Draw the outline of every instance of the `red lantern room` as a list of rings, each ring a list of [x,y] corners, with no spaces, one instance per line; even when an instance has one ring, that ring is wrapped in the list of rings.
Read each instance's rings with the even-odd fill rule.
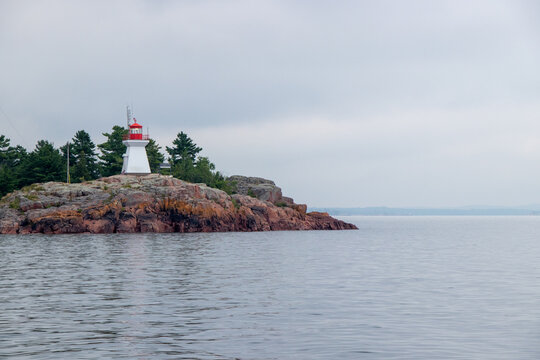
[[[136,119],[134,117],[133,119],[133,124],[129,125],[129,129],[128,133],[123,136],[123,140],[149,140],[149,136],[148,134],[144,135],[143,136],[142,125],[138,124]]]
[[[136,122],[136,120],[134,117],[134,122],[133,124],[129,126],[129,140],[141,140],[143,139],[142,130],[142,126]]]

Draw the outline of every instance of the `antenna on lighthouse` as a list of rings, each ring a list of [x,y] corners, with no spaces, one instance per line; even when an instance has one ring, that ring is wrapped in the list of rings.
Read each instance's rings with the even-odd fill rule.
[[[132,113],[130,107],[128,106],[130,105],[126,106],[127,114],[127,126],[128,130],[131,124],[132,117]]]

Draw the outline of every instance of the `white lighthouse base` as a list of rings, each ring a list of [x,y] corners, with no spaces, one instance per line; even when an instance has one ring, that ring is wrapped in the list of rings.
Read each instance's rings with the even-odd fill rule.
[[[139,175],[151,174],[151,172],[145,148],[149,141],[147,140],[124,140],[122,143],[127,146],[126,152],[123,156],[123,161],[122,174]]]

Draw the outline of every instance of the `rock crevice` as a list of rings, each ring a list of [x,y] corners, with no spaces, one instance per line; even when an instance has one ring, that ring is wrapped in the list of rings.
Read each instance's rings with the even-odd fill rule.
[[[264,199],[241,193],[230,196],[225,192],[199,184],[194,184],[158,174],[150,174],[145,176],[118,175],[78,184],[69,184],[53,182],[33,185],[7,195],[0,202],[0,234],[57,233],[204,232],[239,231],[357,229],[354,225],[335,219],[324,213],[306,213],[305,205],[294,204],[293,200],[284,201],[279,188],[279,197],[275,189],[271,191],[273,195]]]

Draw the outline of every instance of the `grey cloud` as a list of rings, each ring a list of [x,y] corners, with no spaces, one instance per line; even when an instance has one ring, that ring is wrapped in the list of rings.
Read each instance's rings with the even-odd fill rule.
[[[63,144],[77,129],[86,128],[99,143],[100,133],[124,122],[124,104],[133,102],[136,116],[151,129],[163,146],[176,132],[187,129],[202,136],[199,141],[213,140],[204,147],[226,172],[236,170],[280,179],[291,192],[322,205],[386,204],[401,205],[444,204],[454,199],[445,188],[432,185],[452,172],[458,176],[453,192],[477,190],[486,176],[494,176],[497,156],[484,154],[474,161],[460,158],[459,152],[446,154],[446,144],[459,143],[461,147],[485,141],[485,126],[490,127],[489,117],[501,112],[508,116],[497,120],[502,138],[512,137],[512,123],[519,116],[531,117],[540,92],[538,5],[533,1],[480,1],[468,2],[444,1],[310,1],[222,1],[2,1],[0,7],[0,105],[24,132],[28,144],[44,137]],[[283,150],[272,148],[271,142],[250,152],[258,155],[258,164],[240,153],[242,144],[258,147],[247,139],[219,139],[220,128],[249,126],[246,136],[257,136],[257,127],[289,120],[301,123],[305,128],[321,126],[314,119],[323,119],[339,129],[329,140],[296,132],[297,142],[276,131],[270,134],[278,143],[285,138],[292,154],[302,154],[303,159],[281,157],[275,162],[274,152],[284,156]],[[340,191],[327,196],[317,189],[330,187],[338,178],[345,185],[368,189],[353,197]],[[421,157],[428,165],[416,164],[412,159],[426,149],[441,156],[446,165]],[[1,130],[18,143],[23,143],[15,131],[0,116]],[[514,154],[512,169],[516,174],[515,185],[521,168],[531,164]],[[317,179],[312,186],[295,179],[307,173]],[[372,122],[379,129],[369,139],[363,135]],[[422,130],[427,126],[449,129],[446,134]],[[492,165],[485,173],[477,169],[477,160]],[[528,123],[524,126],[529,133],[540,130],[540,126]],[[401,114],[419,114],[419,124]],[[421,185],[426,177],[432,178],[429,186]],[[318,159],[325,159],[324,167],[316,166]],[[350,125],[362,122],[366,127]]]

